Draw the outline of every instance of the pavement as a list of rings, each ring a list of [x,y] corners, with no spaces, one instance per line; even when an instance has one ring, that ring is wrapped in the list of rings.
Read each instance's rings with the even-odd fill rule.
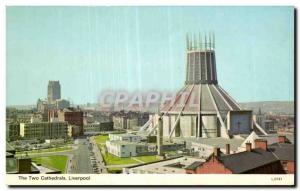
[[[102,173],[108,173],[106,168],[105,163],[100,150],[97,145],[94,139],[92,138],[90,138],[89,142],[90,148],[96,160],[97,166],[99,168],[99,172]]]

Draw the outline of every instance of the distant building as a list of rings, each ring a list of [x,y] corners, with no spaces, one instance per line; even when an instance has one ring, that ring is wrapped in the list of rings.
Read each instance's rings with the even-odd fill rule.
[[[146,123],[149,119],[149,114],[145,113],[131,112],[124,113],[126,112],[123,111],[115,113],[112,117],[112,121],[113,119],[115,129],[128,129],[137,130]]]
[[[53,110],[49,110],[48,113],[48,119],[50,122],[50,119],[54,118],[58,118],[58,110],[56,109],[51,109]]]
[[[38,99],[37,104],[37,111],[43,114],[43,121],[47,121],[50,119],[48,115],[48,111],[54,110],[67,108],[70,107],[70,103],[68,100],[62,99],[61,98],[61,88],[59,82],[60,81],[49,81],[48,88],[48,94],[47,99]]]
[[[22,139],[52,139],[63,138],[67,138],[67,123],[65,122],[40,122],[36,123],[21,123],[20,126],[20,135]]]
[[[32,117],[31,115],[30,123],[37,123],[42,121],[42,116],[40,115],[33,115]]]
[[[102,112],[98,111],[89,111],[85,110],[86,112],[84,118],[84,125],[93,124],[97,122],[112,122],[112,120],[109,115],[106,114]]]
[[[49,106],[48,105],[48,101],[46,100],[38,99],[37,104],[37,108],[38,112],[44,113],[47,109],[48,111]]]
[[[85,133],[90,132],[98,132],[109,131],[113,131],[113,122],[97,122],[93,123],[90,123],[83,126],[84,130]]]
[[[63,99],[59,99],[55,101],[56,107],[56,109],[60,109],[69,108],[70,106],[70,102],[67,100]]]
[[[259,108],[258,112],[255,116],[254,114],[254,120],[262,127],[264,127],[264,123],[266,119],[266,116],[262,113],[261,108]]]
[[[48,100],[48,103],[52,103],[59,99],[61,99],[61,87],[59,81],[49,81],[48,86],[48,92],[47,96]]]
[[[18,139],[20,135],[20,124],[18,123],[9,123],[7,124],[8,126],[7,130],[8,136],[8,140],[10,141],[14,141]]]
[[[275,127],[275,122],[272,120],[265,120],[264,125],[265,130],[269,133],[273,133],[276,132]]]
[[[80,136],[81,131],[81,127],[74,125],[68,125],[68,137],[75,137]]]
[[[68,124],[78,126],[80,129],[80,135],[83,135],[84,131],[83,130],[83,126],[84,112],[77,108],[66,108],[62,110],[58,110],[58,117],[59,121],[69,122],[68,123]]]

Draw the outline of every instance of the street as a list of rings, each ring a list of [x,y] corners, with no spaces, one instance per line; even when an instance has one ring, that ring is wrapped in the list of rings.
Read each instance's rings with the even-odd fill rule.
[[[88,141],[84,138],[79,138],[75,140],[75,144],[77,145],[78,149],[73,151],[73,156],[70,160],[69,167],[70,170],[69,173],[76,174],[92,174],[93,172],[93,171],[90,158],[89,155]]]

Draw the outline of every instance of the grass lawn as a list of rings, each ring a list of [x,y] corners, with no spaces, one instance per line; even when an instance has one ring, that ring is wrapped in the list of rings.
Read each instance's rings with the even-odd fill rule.
[[[102,155],[104,160],[107,166],[108,165],[115,165],[130,164],[137,164],[138,162],[130,158],[121,158],[113,155],[109,153],[103,153],[102,151]]]
[[[97,135],[99,136],[95,136],[94,139],[98,145],[102,145],[105,144],[105,143],[108,139],[109,138],[108,135]]]
[[[155,156],[157,155],[154,155],[150,156],[144,156],[132,157],[142,161],[146,163],[149,162],[157,161],[161,159],[159,159]]]
[[[108,168],[107,171],[112,174],[118,174],[122,173],[122,168]]]
[[[16,155],[23,155],[27,153],[30,154],[41,153],[52,152],[56,152],[65,151],[72,150],[72,147],[70,146],[67,146],[63,147],[59,147],[55,148],[43,149],[35,150],[27,151],[17,152]]]
[[[57,155],[53,155],[55,156],[40,157],[32,158],[32,161],[38,163],[36,164],[41,164],[47,167],[51,167],[56,169],[61,170],[62,173],[65,173],[65,169],[67,164],[67,160],[68,160],[67,156]]]

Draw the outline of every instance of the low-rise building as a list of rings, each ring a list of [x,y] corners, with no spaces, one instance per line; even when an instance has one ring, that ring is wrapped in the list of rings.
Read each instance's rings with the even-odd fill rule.
[[[11,146],[7,141],[6,144],[6,173],[9,174],[53,174],[57,174],[61,173],[61,171],[53,168],[47,167],[44,166],[40,164],[38,165],[36,164],[31,161],[31,158],[26,157],[18,158],[15,157],[15,152],[16,154],[15,148]]]
[[[97,122],[93,123],[87,124],[83,126],[85,134],[87,132],[98,132],[109,131],[113,131],[113,122]]]
[[[174,141],[185,141],[186,143],[186,148],[195,156],[206,159],[207,158],[212,154],[215,147],[219,147],[224,154],[225,152],[234,153],[238,151],[238,147],[243,143],[244,139],[240,138],[232,138],[230,139],[221,137],[217,137],[215,138],[174,138]]]
[[[56,109],[60,109],[69,108],[70,106],[70,102],[67,100],[63,99],[59,99],[55,101]]]
[[[18,123],[8,123],[7,126],[8,126],[6,132],[7,130],[8,137],[7,137],[9,141],[14,141],[18,139],[20,135],[20,124]]]
[[[65,122],[40,122],[36,123],[21,123],[20,126],[20,135],[22,139],[50,139],[63,138],[67,138],[67,123]]]
[[[191,157],[185,157],[179,156],[181,157],[172,158],[159,161],[152,162],[145,164],[141,164],[126,168],[123,168],[123,173],[126,174],[185,174],[186,170],[184,169],[195,162],[201,163],[201,161],[204,162],[205,160],[197,158]]]
[[[151,144],[134,142],[130,142],[124,141],[115,140],[113,141],[107,141],[106,144],[106,148],[109,153],[119,157],[128,157],[137,156],[148,155],[152,155],[156,154],[156,146],[155,144]]]
[[[82,111],[78,108],[66,108],[62,110],[58,110],[58,113],[57,111],[59,121],[66,122],[68,122],[68,124],[78,126],[80,127],[80,135],[83,135],[83,123],[84,115],[83,111]]]
[[[278,142],[276,143],[274,143],[268,146],[268,149],[272,152],[273,152],[280,161],[283,169],[287,174],[293,174],[295,170],[295,166],[294,161],[295,161],[294,150],[294,144],[291,144],[290,140],[287,139],[286,136],[279,136],[278,138]]]
[[[139,128],[145,124],[149,119],[149,115],[148,113],[130,112],[126,112],[122,111],[113,114],[112,119],[113,120],[115,129],[124,129],[139,130]]]
[[[243,142],[238,148],[238,152],[241,152],[246,150],[246,143],[252,143],[250,144],[254,145],[256,139],[262,139],[267,140],[268,145],[272,145],[272,144],[280,142],[279,138],[283,136],[277,134],[259,135],[258,135],[253,131]],[[294,140],[294,136],[292,135],[284,135],[285,139],[288,143],[292,143],[293,145]]]
[[[142,139],[142,137],[138,135],[132,134],[109,134],[109,140],[112,141],[120,141],[135,142],[140,142]]]
[[[82,135],[80,134],[81,132],[81,127],[74,125],[68,125],[67,134],[68,132],[68,137],[76,137]]]
[[[186,168],[186,173],[189,174],[275,174],[294,173],[294,153],[292,144],[289,150],[285,149],[282,149],[282,145],[275,145],[268,147],[267,141],[262,139],[256,139],[254,149],[251,143],[246,143],[246,151],[233,154],[223,154],[220,150],[220,148],[215,148],[213,153],[205,162],[197,164],[193,164]]]

